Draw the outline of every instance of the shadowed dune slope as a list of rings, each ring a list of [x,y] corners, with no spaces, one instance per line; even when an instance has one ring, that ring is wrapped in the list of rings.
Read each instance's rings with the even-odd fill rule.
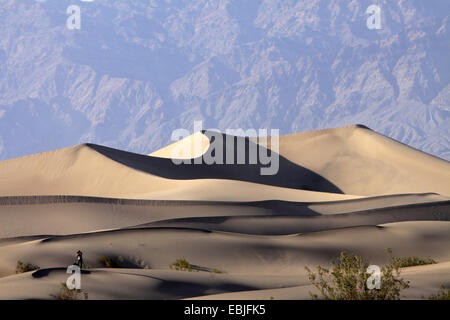
[[[261,176],[257,165],[176,165],[169,159],[152,157],[89,144],[52,151],[0,162],[0,196],[50,195],[72,195],[106,197],[184,200],[208,200],[251,201],[276,199],[294,201],[326,201],[355,198],[357,196],[335,194],[329,192],[340,192],[337,188],[318,175],[287,160],[282,161],[286,167],[280,166],[280,175],[270,176]],[[247,194],[243,194],[240,190],[248,190]],[[211,188],[209,184],[214,184],[215,188]],[[325,191],[319,193],[313,191]]]
[[[88,266],[96,268],[103,266],[100,261],[101,256],[122,257],[127,266],[137,268],[168,269],[170,264],[178,258],[184,257],[194,265],[204,268],[215,268],[231,274],[273,274],[274,272],[286,275],[302,273],[304,265],[327,264],[343,250],[360,254],[371,262],[377,264],[387,262],[386,248],[392,248],[397,255],[406,256],[417,255],[417,252],[425,252],[439,261],[450,261],[448,247],[450,243],[450,221],[409,221],[385,224],[377,226],[361,226],[307,233],[302,235],[276,236],[260,236],[218,232],[196,229],[155,227],[147,228],[114,230],[62,236],[44,236],[40,239],[33,239],[19,243],[11,243],[0,247],[0,276],[12,275],[18,260],[35,263],[42,268],[63,267],[71,264],[74,260],[73,253],[79,248],[83,248]]]
[[[230,275],[214,274],[203,272],[180,272],[168,270],[126,269],[121,269],[93,269],[82,274],[82,285],[84,292],[88,293],[89,300],[98,299],[178,299],[191,298],[196,296],[226,293],[234,293],[249,290],[261,290],[284,287],[289,287],[295,284],[299,285],[304,282],[296,276],[274,276]],[[0,299],[53,299],[52,295],[58,294],[60,284],[66,280],[67,274],[65,268],[51,268],[8,277],[0,279]]]
[[[304,233],[348,227],[368,225],[375,225],[395,222],[408,221],[450,221],[450,201],[444,202],[401,206],[375,209],[356,212],[330,215],[309,216],[305,215],[250,216],[218,217],[182,218],[163,221],[158,221],[142,225],[137,227],[148,226],[155,226],[195,228],[216,231],[261,235],[285,235],[299,233]]]
[[[192,170],[197,167],[193,165],[176,166],[170,159],[156,158],[93,145],[81,145],[74,147],[52,151],[0,162],[0,196],[69,195],[127,198],[165,199],[176,200],[231,200],[244,201],[278,199],[284,200],[317,201],[357,198],[353,196],[285,188],[273,185],[269,186],[245,181],[221,179],[199,179],[209,177],[203,173],[197,177],[193,172],[207,172],[208,167],[204,170]],[[250,194],[243,194],[235,190],[251,190]],[[207,186],[211,183],[215,184],[215,189]],[[204,192],[192,192],[188,190],[200,190]]]
[[[444,195],[450,196],[450,162],[430,155],[382,135],[362,125],[355,125],[330,129],[312,131],[279,136],[279,143],[278,152],[280,156],[280,171],[278,175],[283,182],[285,187],[315,190],[323,191],[370,196],[391,194],[435,192]],[[199,132],[183,140],[185,144],[196,143],[200,145],[197,149],[208,153],[212,147],[205,148],[205,139],[199,137]],[[151,154],[168,159],[181,144],[178,142]],[[241,143],[245,143],[247,160],[253,143],[260,143],[257,138],[245,139],[241,137],[235,137],[234,148]],[[228,138],[234,138],[225,134],[219,135],[215,132],[205,131],[204,135],[211,141],[212,137],[222,136],[225,145]],[[234,178],[233,171],[239,166],[233,166],[220,174]],[[257,176],[258,166],[245,167],[245,173],[254,171]],[[223,146],[223,158],[231,151],[230,147]],[[293,164],[310,171],[297,172]],[[272,139],[268,139],[268,149],[273,148],[271,144]],[[216,172],[217,168],[212,165],[211,170]],[[236,157],[236,148],[231,153]],[[197,148],[192,146],[187,150],[193,150]],[[192,151],[188,154],[199,154]],[[307,181],[313,181],[313,186]],[[256,182],[261,180],[250,180]],[[313,176],[311,172],[318,176]]]
[[[308,203],[302,203],[279,201],[239,202],[199,201],[144,200],[64,196],[36,196],[32,197],[0,197],[0,238],[24,235],[57,234],[66,234],[88,232],[101,229],[122,228],[155,221],[193,216],[197,217],[223,215],[228,216],[253,214],[254,215],[276,215],[280,214],[307,215],[316,215],[317,213],[308,208]]]
[[[67,234],[88,232],[103,229],[123,228],[142,224],[146,225],[160,221],[161,225],[197,227],[206,229],[259,234],[277,234],[298,233],[310,230],[319,230],[334,226],[350,226],[365,224],[413,220],[447,220],[449,215],[448,198],[433,194],[408,194],[323,202],[294,202],[275,200],[244,202],[222,201],[199,201],[147,200],[70,196],[32,196],[0,197],[0,238],[47,234]],[[355,214],[345,218],[304,219],[303,217],[325,215],[339,215],[355,212]],[[267,219],[257,219],[262,216],[271,217]]]

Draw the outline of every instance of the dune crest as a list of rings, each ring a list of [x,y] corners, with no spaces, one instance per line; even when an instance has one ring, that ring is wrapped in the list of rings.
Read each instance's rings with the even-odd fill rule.
[[[149,156],[165,158],[186,159],[191,159],[202,156],[206,152],[210,145],[210,142],[207,136],[206,136],[201,132],[197,132],[176,142],[154,152],[149,154]]]

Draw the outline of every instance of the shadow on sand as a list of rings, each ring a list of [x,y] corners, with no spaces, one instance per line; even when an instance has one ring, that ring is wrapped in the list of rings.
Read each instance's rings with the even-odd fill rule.
[[[218,179],[237,180],[281,187],[314,191],[334,193],[343,193],[338,187],[320,175],[308,169],[298,165],[278,154],[272,154],[271,150],[258,145],[246,137],[234,137],[234,143],[228,147],[224,141],[222,156],[218,157],[225,163],[227,158],[227,153],[231,152],[234,157],[233,164],[206,164],[203,157],[196,158],[199,164],[194,160],[192,164],[174,164],[171,159],[147,156],[119,150],[94,144],[86,144],[91,148],[103,155],[115,161],[132,168],[143,172],[165,178],[182,180],[195,179]],[[260,160],[259,152],[272,159],[278,156],[279,162],[279,171],[273,175],[261,175],[261,169],[269,167],[274,163],[265,164]],[[245,164],[237,164],[238,145],[245,145]],[[256,164],[251,164],[249,160],[249,151],[259,148],[263,149],[258,152]],[[210,145],[205,154],[211,154],[214,158],[217,149]],[[215,140],[214,133],[207,131],[203,133],[210,139],[212,144]],[[225,142],[226,134],[219,134]]]

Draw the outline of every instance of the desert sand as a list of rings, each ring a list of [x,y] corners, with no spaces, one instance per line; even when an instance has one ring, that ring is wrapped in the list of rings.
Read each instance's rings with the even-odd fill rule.
[[[314,289],[308,281],[305,267],[326,266],[343,251],[359,254],[371,264],[385,264],[389,259],[386,249],[391,248],[398,257],[416,256],[435,259],[437,264],[404,268],[401,275],[411,281],[411,287],[404,292],[404,299],[419,299],[437,291],[441,285],[450,286],[450,163],[409,147],[360,125],[279,136],[279,169],[277,175],[259,175],[260,164],[174,164],[171,159],[177,146],[186,145],[188,151],[179,157],[183,159],[199,158],[211,148],[210,131],[200,132],[148,155],[141,155],[92,144],[85,144],[0,162],[0,299],[52,299],[68,276],[65,269],[75,261],[75,251],[82,249],[87,267],[81,277],[83,291],[89,293],[89,299],[309,299]],[[177,258],[184,258],[192,264],[193,272],[172,270],[170,266]],[[39,270],[16,274],[17,261],[38,265]],[[116,268],[106,268],[101,261],[103,256],[119,262]],[[246,140],[246,147],[260,143],[255,137]],[[195,141],[200,141],[200,148],[192,147]]]

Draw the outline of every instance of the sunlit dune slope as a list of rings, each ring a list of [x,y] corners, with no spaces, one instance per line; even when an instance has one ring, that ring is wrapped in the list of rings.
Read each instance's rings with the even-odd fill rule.
[[[306,132],[281,136],[279,149],[280,154],[296,164],[307,168],[320,175],[335,185],[345,193],[363,195],[378,195],[398,193],[413,193],[434,192],[444,195],[450,195],[450,162],[427,154],[396,141],[360,125]]]

